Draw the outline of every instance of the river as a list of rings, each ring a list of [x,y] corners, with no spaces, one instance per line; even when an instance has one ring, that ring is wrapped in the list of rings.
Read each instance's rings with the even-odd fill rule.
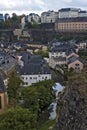
[[[57,99],[58,93],[62,91],[64,87],[59,83],[55,83],[55,87],[54,85],[53,88],[56,92],[55,95],[56,93],[56,98],[50,105],[48,109],[52,108],[51,109],[51,110],[50,114],[49,119],[53,119],[52,120],[56,118],[56,110],[58,98]]]

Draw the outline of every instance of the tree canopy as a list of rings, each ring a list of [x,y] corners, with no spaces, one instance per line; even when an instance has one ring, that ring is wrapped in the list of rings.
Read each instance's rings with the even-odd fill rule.
[[[36,130],[37,121],[36,116],[35,114],[31,113],[32,112],[28,110],[30,109],[25,109],[21,107],[12,108],[14,107],[11,108],[4,113],[0,115],[1,120],[0,123],[0,130]]]
[[[13,71],[9,73],[8,78],[8,82],[7,86],[8,86],[7,90],[9,99],[9,103],[14,103],[12,104],[16,105],[19,93],[19,90],[20,86],[22,83],[23,82],[20,77],[16,72],[14,69]]]

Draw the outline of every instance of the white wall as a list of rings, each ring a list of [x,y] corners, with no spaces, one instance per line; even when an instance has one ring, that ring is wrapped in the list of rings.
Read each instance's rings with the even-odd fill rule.
[[[65,11],[63,12],[59,12],[59,18],[67,18],[74,17],[78,17],[78,11]]]
[[[38,83],[36,82],[42,81],[46,79],[51,79],[51,74],[40,74],[38,75],[21,75],[22,79],[24,82],[25,83],[24,86],[29,86],[33,84],[34,83]]]
[[[66,52],[49,52],[49,58],[56,57],[66,57]]]

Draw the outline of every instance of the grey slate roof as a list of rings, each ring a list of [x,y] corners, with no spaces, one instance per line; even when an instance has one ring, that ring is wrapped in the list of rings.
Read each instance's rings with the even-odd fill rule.
[[[75,47],[74,46],[64,45],[59,45],[61,46],[54,47],[49,51],[54,52],[64,52],[68,53],[70,51],[75,51]]]
[[[6,90],[6,88],[4,84],[3,79],[0,73],[0,93],[4,93]]]
[[[47,64],[44,59],[41,59],[43,58],[39,55],[31,55],[28,53],[24,53],[22,56],[21,60],[24,62],[24,66],[22,68],[18,68],[20,69],[18,70],[21,76],[22,75],[27,75],[25,74],[29,75],[33,75],[34,73],[34,75],[43,74],[50,74],[50,70]]]
[[[20,67],[19,73],[22,75],[33,75],[46,74],[50,74],[50,70],[48,66],[46,65],[48,64],[41,65],[43,64],[29,64],[27,65],[26,65],[21,68]]]
[[[59,18],[55,21],[59,23],[62,22],[60,23],[67,22],[87,22],[87,17],[76,17],[72,18]]]
[[[75,56],[73,56],[69,58],[68,64],[70,64],[77,60],[78,60],[82,63],[83,62],[82,58]]]
[[[58,47],[55,47],[51,49],[52,52],[56,52],[56,51],[60,52],[60,51],[64,52],[68,49],[67,48],[66,46],[62,46]]]
[[[59,12],[63,12],[70,11],[79,11],[81,9],[75,8],[63,8],[59,10]]]

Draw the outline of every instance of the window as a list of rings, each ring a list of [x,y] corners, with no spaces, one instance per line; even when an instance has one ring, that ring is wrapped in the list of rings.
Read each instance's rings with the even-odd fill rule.
[[[24,77],[21,78],[24,79]]]
[[[33,77],[33,79],[37,79],[37,77]]]
[[[28,82],[23,83],[26,85],[28,85]]]
[[[26,76],[26,81],[28,79]]]
[[[44,78],[47,79],[47,76]]]
[[[32,77],[29,78],[32,79]]]
[[[79,64],[75,64],[75,66],[79,66]]]

